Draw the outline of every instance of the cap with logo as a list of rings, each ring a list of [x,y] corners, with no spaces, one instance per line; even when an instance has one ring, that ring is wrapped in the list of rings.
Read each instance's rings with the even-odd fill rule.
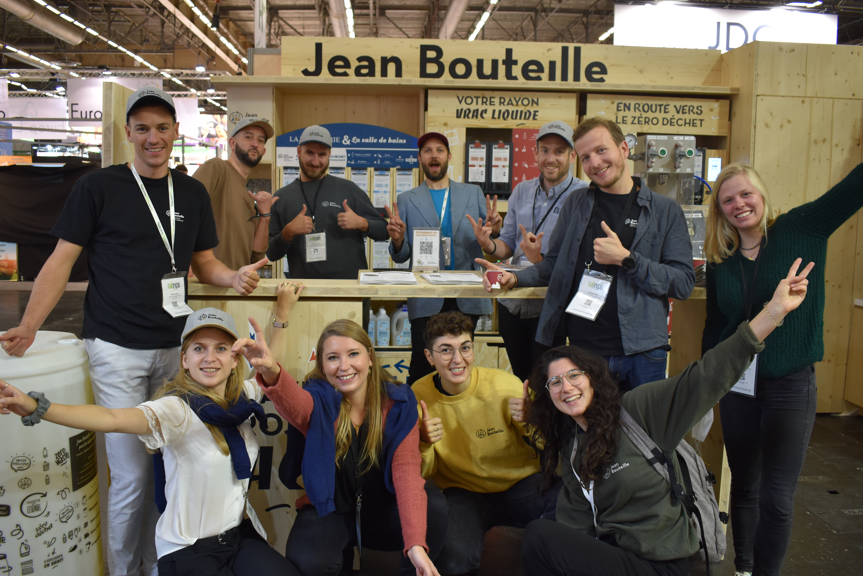
[[[233,316],[217,308],[209,307],[194,312],[188,316],[186,322],[181,338],[181,343],[190,334],[199,329],[207,327],[214,327],[222,330],[231,335],[235,340],[239,339]]]
[[[448,139],[443,134],[435,132],[429,132],[419,137],[417,142],[418,150],[421,151],[424,145],[427,141],[431,139],[435,139],[439,140],[444,144],[448,151],[450,150],[449,145]]]
[[[274,128],[265,120],[254,117],[247,117],[236,123],[234,128],[231,133],[231,137],[235,137],[242,129],[252,126],[259,126],[264,132],[267,140],[274,136]]]
[[[573,137],[573,129],[567,123],[560,121],[552,121],[543,125],[540,129],[537,135],[537,141],[549,135],[555,135],[565,140],[568,145],[572,148],[574,148]]]
[[[161,89],[154,87],[144,87],[134,92],[127,100],[126,114],[127,122],[130,114],[137,108],[148,105],[160,105],[169,109],[172,115],[176,115],[176,109],[174,103],[173,98]]]
[[[312,142],[316,142],[324,145],[332,149],[332,138],[329,131],[325,128],[319,125],[315,125],[306,128],[301,135],[298,145],[301,145]]]

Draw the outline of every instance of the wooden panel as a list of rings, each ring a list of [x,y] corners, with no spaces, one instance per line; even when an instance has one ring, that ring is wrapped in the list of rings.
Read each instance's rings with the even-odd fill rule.
[[[722,56],[722,85],[739,86],[739,93],[730,97],[731,105],[729,151],[729,161],[750,163],[754,140],[755,129],[754,124],[756,102],[754,93],[755,71],[756,45],[752,43],[731,51]]]
[[[692,362],[701,358],[701,345],[706,315],[706,299],[690,299],[684,300],[673,300],[673,310],[670,343],[672,349],[669,355],[668,368],[668,375],[675,375],[681,372]]]
[[[370,124],[400,131],[409,134],[418,135],[418,128],[421,124],[421,112],[415,96],[360,95],[318,95],[285,95],[283,101],[282,133],[288,132],[316,124],[341,123],[355,123]]]
[[[509,360],[508,354],[505,347],[501,346],[498,350],[498,368],[512,374],[513,372],[510,359]]]
[[[858,406],[863,406],[863,354],[859,354],[863,349],[863,305],[859,306],[855,306],[852,313],[852,328],[849,343],[850,348],[856,352],[851,354],[848,359],[844,398],[848,401]]]
[[[406,383],[411,359],[411,349],[404,350],[376,352],[376,357],[382,368],[394,377],[399,383]]]
[[[438,87],[467,87],[523,89],[569,89],[602,86],[606,83],[681,86],[718,86],[721,76],[718,51],[631,47],[607,45],[571,45],[551,43],[468,42],[460,40],[327,38],[303,37],[282,37],[282,77],[339,83],[389,84],[414,84]],[[400,78],[394,65],[388,66],[388,78],[383,77],[382,58],[398,58],[402,68]],[[422,53],[428,60],[437,58],[430,52],[423,52],[422,47],[437,47],[440,51],[439,64],[422,64]],[[483,79],[478,77],[479,60],[483,60],[484,70],[493,78]],[[551,80],[551,68],[556,72]],[[533,64],[533,71],[525,69]],[[367,58],[364,64],[358,58]]]
[[[481,91],[458,90],[428,90],[427,120],[429,124],[445,128],[464,127],[495,128],[510,128],[517,126],[524,128],[538,128],[550,121],[561,120],[573,126],[577,124],[577,95],[569,93]]]
[[[807,49],[808,45],[802,44],[766,42],[757,42],[756,83],[756,95],[787,96],[806,96]]]
[[[585,116],[590,117],[599,115],[614,119],[625,132],[655,132],[663,134],[683,134],[727,136],[729,125],[729,100],[665,97],[657,97],[622,95],[588,94]]]
[[[474,359],[474,365],[490,368],[499,369],[499,349],[502,349],[503,340],[499,337],[481,337],[479,336],[474,339],[475,344]]]
[[[253,69],[254,75],[258,76],[279,75],[281,72],[281,54],[255,54],[253,57]]]
[[[134,91],[114,82],[104,82],[103,86],[102,121],[103,138],[102,157],[102,166],[109,166],[113,164],[129,162],[134,158],[134,151],[131,145],[127,142],[125,133],[126,117],[126,104],[128,99]]]
[[[814,97],[849,98],[863,98],[863,50],[858,46],[812,45],[807,45],[806,95]]]
[[[863,301],[863,231],[863,210],[856,216],[857,224],[856,260],[854,266],[855,273],[853,284],[853,298]]]

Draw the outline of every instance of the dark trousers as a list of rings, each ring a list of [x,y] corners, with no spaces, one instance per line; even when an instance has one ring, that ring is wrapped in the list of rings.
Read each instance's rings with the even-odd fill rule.
[[[158,576],[301,576],[299,571],[291,562],[276,551],[257,534],[250,520],[246,519],[240,525],[239,534],[225,544],[202,545],[200,542],[161,557],[158,561]]]
[[[666,378],[667,352],[660,348],[625,356],[603,356],[608,364],[610,373],[617,382],[621,392],[626,392],[646,383],[662,380]]]
[[[424,317],[411,320],[411,361],[410,363],[407,384],[411,385],[421,378],[433,372],[434,368],[430,364],[427,359],[424,351],[426,348],[424,335],[425,329],[431,317]],[[453,298],[446,298],[444,302],[443,306],[440,312],[459,311],[457,299]],[[470,318],[475,330],[479,315],[464,314]]]
[[[443,491],[448,508],[450,522],[444,546],[435,563],[440,572],[455,575],[465,574],[479,567],[483,550],[485,533],[495,526],[507,526],[523,528],[532,521],[543,517],[552,519],[561,483],[544,494],[540,494],[541,474],[535,474],[524,479],[506,491],[497,493],[478,493],[459,488],[450,488]]]
[[[522,318],[512,313],[499,302],[498,307],[498,316],[499,332],[503,340],[512,369],[513,374],[522,381],[528,379],[535,364],[539,360],[543,353],[553,347],[565,345],[566,341],[565,322],[559,322],[559,329],[555,335],[551,347],[542,344],[535,339],[539,318]]]
[[[307,506],[299,510],[286,544],[286,557],[296,565],[303,576],[336,576],[342,572],[345,558],[352,557],[344,551],[357,544],[356,529],[356,517],[354,513],[345,514],[331,513],[320,517],[313,506]],[[382,502],[364,503],[361,513],[361,532],[363,548],[384,551],[397,551],[401,553],[404,547],[400,520],[395,495]],[[442,547],[447,529],[448,521],[445,498],[432,482],[427,482],[425,487],[428,498],[426,543],[429,549],[429,558],[434,562]],[[399,572],[400,575],[415,575],[416,571],[408,557],[403,556]]]
[[[522,551],[523,574],[534,576],[687,576],[689,572],[689,563],[687,558],[667,561],[651,561],[640,558],[636,554],[565,525],[543,519],[532,522],[528,527],[524,535]]]
[[[814,367],[810,366],[802,370],[776,379],[757,379],[755,398],[733,393],[727,394],[720,402],[721,421],[732,478],[730,512],[735,553],[735,566],[738,571],[752,572],[760,576],[779,575],[791,538],[794,495],[813,427],[816,408],[816,387]]]

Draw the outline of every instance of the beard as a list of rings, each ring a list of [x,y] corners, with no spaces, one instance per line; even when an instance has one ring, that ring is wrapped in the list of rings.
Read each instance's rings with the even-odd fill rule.
[[[328,161],[321,167],[317,169],[313,167],[306,164],[300,158],[300,169],[303,174],[307,179],[311,181],[319,179],[325,175],[328,169],[329,165]]]
[[[248,150],[244,150],[238,145],[234,148],[234,153],[237,157],[239,161],[250,168],[254,168],[259,164],[262,159],[262,155],[259,152],[256,159],[252,159],[249,154]]]
[[[440,161],[440,166],[439,171],[437,175],[435,175],[430,172],[430,166],[426,163],[422,163],[422,168],[423,172],[427,179],[436,182],[441,180],[447,176],[448,168],[448,162],[445,158],[444,160]]]

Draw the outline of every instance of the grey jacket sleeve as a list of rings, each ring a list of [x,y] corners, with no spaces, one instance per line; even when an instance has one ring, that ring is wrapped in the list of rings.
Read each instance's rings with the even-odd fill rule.
[[[641,291],[656,297],[667,297],[684,300],[690,296],[695,284],[695,273],[692,261],[691,243],[683,212],[679,205],[674,204],[667,207],[667,213],[663,216],[667,223],[662,240],[661,256],[659,262],[653,262],[635,251],[631,252],[636,264],[628,273],[635,281]]]

